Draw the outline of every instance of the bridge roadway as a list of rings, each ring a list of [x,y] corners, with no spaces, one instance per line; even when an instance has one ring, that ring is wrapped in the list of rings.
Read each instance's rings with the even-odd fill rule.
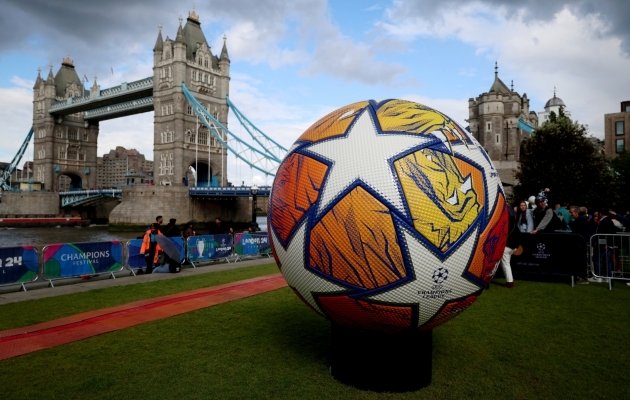
[[[84,205],[93,205],[107,200],[110,198],[122,198],[122,189],[94,189],[92,190],[81,190],[62,192],[59,193],[61,203],[61,207],[72,207]],[[223,198],[252,197],[251,187],[242,186],[238,187],[231,186],[229,187],[210,187],[194,186],[189,188],[189,196],[195,198]],[[271,190],[271,186],[263,186],[258,188],[257,197],[269,197]]]
[[[140,80],[128,83],[123,83],[120,85],[105,89],[87,93],[81,96],[73,97],[68,98],[62,101],[54,101],[48,112],[54,115],[61,116],[85,112],[84,120],[104,120],[151,111],[153,110],[153,77],[148,77]]]

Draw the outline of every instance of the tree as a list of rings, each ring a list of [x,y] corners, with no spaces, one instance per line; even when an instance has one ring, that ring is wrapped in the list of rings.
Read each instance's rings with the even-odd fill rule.
[[[517,199],[524,199],[539,192],[542,188],[550,188],[550,202],[568,201],[571,205],[586,206],[592,210],[605,206],[614,206],[616,202],[616,193],[613,173],[605,158],[587,137],[587,127],[571,121],[560,108],[560,113],[536,129],[523,143],[516,177],[520,183],[514,187],[514,193]]]
[[[615,176],[615,181],[614,185],[616,189],[619,200],[618,206],[622,207],[617,211],[625,211],[630,210],[630,152],[624,151],[610,161],[610,165]]]

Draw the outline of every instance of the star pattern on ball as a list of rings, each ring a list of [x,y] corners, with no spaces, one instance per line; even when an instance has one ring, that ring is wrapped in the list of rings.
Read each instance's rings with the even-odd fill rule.
[[[372,114],[366,109],[357,119],[346,135],[316,143],[307,148],[305,152],[313,154],[332,162],[332,166],[323,189],[318,210],[318,215],[322,213],[335,198],[340,193],[348,188],[353,182],[360,181],[381,195],[394,208],[402,212],[406,210],[397,178],[391,163],[409,152],[426,146],[440,140],[432,136],[427,137],[418,135],[397,133],[379,133],[372,118]],[[355,155],[363,160],[369,160],[369,162],[357,162],[356,157],[348,157],[349,153]]]
[[[303,261],[304,257],[304,246],[306,234],[306,224],[304,220],[297,229],[293,238],[285,250],[275,235],[271,235],[276,253],[277,257],[282,260],[282,273],[286,281],[297,290],[306,302],[316,310],[322,314],[324,314],[313,297],[312,293],[347,292],[346,288],[335,284],[317,275],[310,272],[304,273],[306,269]]]
[[[484,287],[480,284],[476,284],[463,276],[468,264],[468,260],[457,256],[457,253],[446,259],[442,260],[426,249],[422,243],[412,234],[406,230],[403,230],[403,236],[409,250],[410,258],[416,272],[417,278],[389,291],[369,296],[369,300],[380,301],[386,303],[399,303],[401,299],[418,299],[419,313],[419,327],[427,322],[446,304],[454,300],[468,296],[472,293],[479,291]],[[473,251],[477,235],[478,227],[462,245],[459,254],[469,256]],[[434,273],[441,268],[447,270],[448,278],[438,285],[433,281]]]

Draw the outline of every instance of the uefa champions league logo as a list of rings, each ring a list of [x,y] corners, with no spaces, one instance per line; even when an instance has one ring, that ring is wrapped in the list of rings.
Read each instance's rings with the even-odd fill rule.
[[[441,267],[437,269],[433,272],[432,279],[436,284],[441,284],[448,279],[448,270],[445,268]]]
[[[543,243],[539,243],[536,245],[537,253],[532,253],[532,256],[537,259],[548,259],[550,256],[550,254],[546,253],[546,245]]]
[[[448,278],[448,270],[443,267],[439,267],[434,271],[432,275],[432,279],[434,283],[428,290],[419,290],[418,295],[423,299],[444,299],[448,295],[452,294],[452,289],[445,288],[443,284]]]

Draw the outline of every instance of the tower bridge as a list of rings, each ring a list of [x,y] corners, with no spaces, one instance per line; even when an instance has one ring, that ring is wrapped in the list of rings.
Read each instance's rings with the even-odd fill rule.
[[[265,175],[273,175],[286,150],[259,130],[229,101],[230,63],[225,36],[220,54],[213,53],[201,28],[199,17],[193,10],[184,23],[181,16],[175,38],[163,37],[160,25],[153,51],[153,75],[133,82],[125,82],[113,87],[101,89],[95,77],[93,86],[86,91],[69,56],[65,58],[55,75],[52,64],[45,80],[39,71],[33,89],[33,123],[34,151],[33,178],[47,191],[58,192],[60,176],[68,176],[71,181],[71,192],[61,194],[60,206],[65,207],[90,204],[118,196],[123,200],[111,213],[114,223],[131,224],[144,224],[158,214],[166,214],[163,204],[153,205],[155,199],[175,205],[180,219],[203,220],[218,215],[234,220],[242,213],[244,188],[220,190],[228,185],[227,172],[228,153]],[[153,138],[137,138],[153,141],[154,186],[128,187],[116,192],[88,190],[96,188],[97,148],[100,121],[137,114],[146,112],[154,112]],[[228,111],[233,110],[253,140],[241,139],[228,130]],[[212,203],[219,198],[228,198],[231,202]],[[6,170],[0,182],[6,190]],[[194,182],[199,188],[187,187],[187,182]],[[193,166],[195,177],[188,176]],[[24,151],[16,156],[18,163]],[[265,196],[269,192],[261,191],[260,195]]]

